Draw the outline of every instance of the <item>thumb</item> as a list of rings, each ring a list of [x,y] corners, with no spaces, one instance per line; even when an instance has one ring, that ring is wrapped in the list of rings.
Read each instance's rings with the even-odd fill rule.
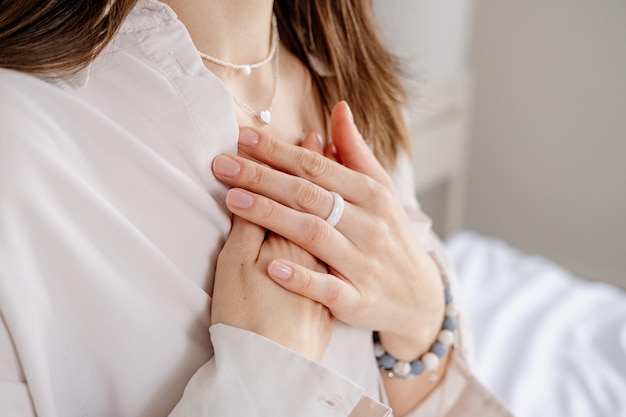
[[[380,164],[370,149],[355,125],[352,113],[349,106],[344,100],[334,106],[331,115],[331,131],[334,145],[335,145],[337,157],[345,166],[369,176],[381,183],[388,186],[391,181],[386,171]]]

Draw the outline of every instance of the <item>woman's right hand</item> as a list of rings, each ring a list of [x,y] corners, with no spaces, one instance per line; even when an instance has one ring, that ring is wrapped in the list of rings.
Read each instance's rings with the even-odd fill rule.
[[[280,236],[234,215],[230,234],[218,257],[211,306],[211,324],[221,323],[254,332],[299,353],[315,361],[320,361],[328,345],[332,331],[334,319],[327,308],[320,303],[285,289],[272,280],[267,271],[274,266],[272,261],[278,258],[286,259],[318,272],[327,273],[327,267],[303,249]]]

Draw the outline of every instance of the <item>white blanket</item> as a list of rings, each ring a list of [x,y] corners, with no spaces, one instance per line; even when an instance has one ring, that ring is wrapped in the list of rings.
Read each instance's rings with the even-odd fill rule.
[[[575,277],[567,271],[544,258],[523,254],[502,242],[470,232],[461,232],[447,242],[451,259],[459,272],[460,294],[474,340],[472,356],[478,377],[505,402],[517,417],[536,416],[557,417],[626,416],[626,293],[608,284],[592,283]]]

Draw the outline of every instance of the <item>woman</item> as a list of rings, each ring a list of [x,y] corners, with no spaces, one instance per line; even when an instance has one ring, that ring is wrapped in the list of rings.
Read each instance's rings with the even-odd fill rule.
[[[0,101],[1,157],[0,254],[2,380],[0,403],[6,415],[66,416],[79,415],[151,416],[300,415],[384,416],[390,405],[396,415],[506,415],[506,411],[466,372],[444,267],[427,223],[414,202],[407,153],[408,139],[402,116],[403,95],[390,56],[376,39],[370,3],[357,1],[178,1],[134,0],[74,2],[44,0],[3,2],[0,25]],[[332,107],[341,97],[354,104],[354,117],[346,102]]]

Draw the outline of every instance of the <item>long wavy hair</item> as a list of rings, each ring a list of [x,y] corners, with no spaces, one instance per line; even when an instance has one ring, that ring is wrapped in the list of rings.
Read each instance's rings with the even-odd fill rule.
[[[325,112],[329,113],[335,102],[345,100],[351,105],[357,125],[372,147],[377,158],[388,168],[392,167],[400,150],[409,151],[410,143],[403,112],[408,98],[400,80],[400,68],[397,60],[384,46],[379,36],[371,0],[275,0],[274,6],[282,42],[309,70],[320,93]],[[113,37],[138,0],[0,0],[0,67],[35,74],[54,74],[58,76],[71,76],[93,61]],[[324,68],[326,73],[320,73],[319,68]]]

